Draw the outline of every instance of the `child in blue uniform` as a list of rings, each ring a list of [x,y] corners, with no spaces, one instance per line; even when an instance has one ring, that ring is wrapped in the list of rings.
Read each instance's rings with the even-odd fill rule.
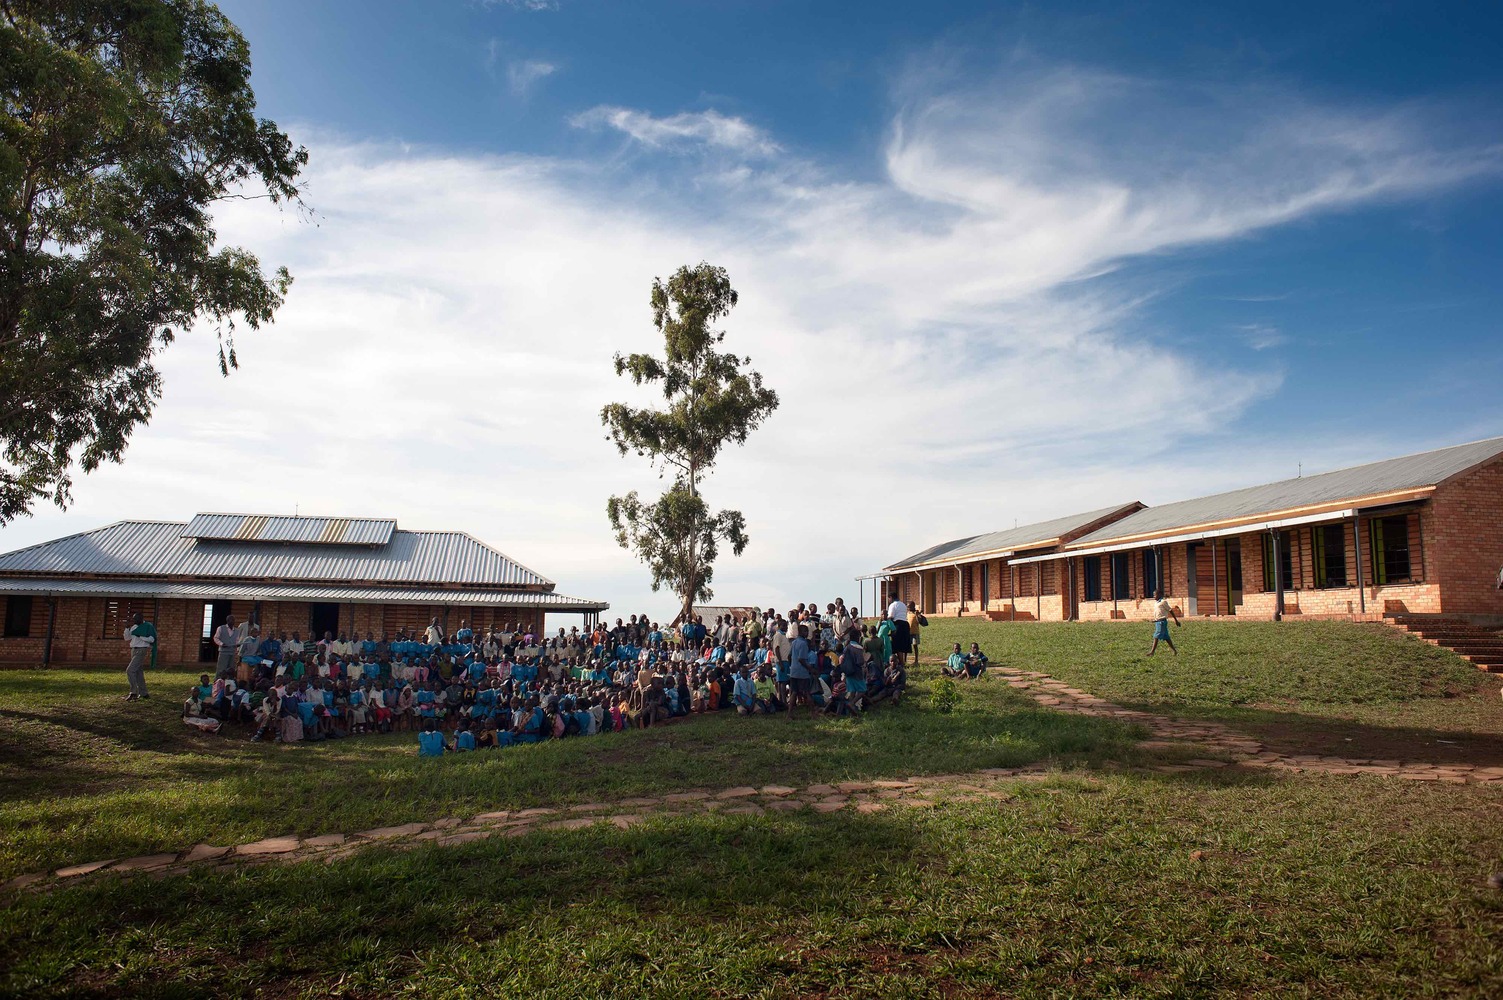
[[[428,719],[419,735],[419,756],[430,757],[442,756],[448,749],[442,734],[436,730],[436,722]]]

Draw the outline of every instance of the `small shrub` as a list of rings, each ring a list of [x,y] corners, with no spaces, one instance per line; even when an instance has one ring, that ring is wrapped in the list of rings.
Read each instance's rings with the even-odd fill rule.
[[[958,684],[951,678],[939,678],[934,683],[929,698],[930,707],[938,712],[948,714],[961,702],[961,694]]]

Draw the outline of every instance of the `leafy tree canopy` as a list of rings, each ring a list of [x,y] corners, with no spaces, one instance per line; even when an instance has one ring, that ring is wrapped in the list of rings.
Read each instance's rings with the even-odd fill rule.
[[[135,427],[149,420],[162,387],[153,356],[193,323],[205,319],[217,327],[222,374],[236,366],[233,334],[237,320],[255,328],[272,319],[292,280],[284,268],[267,276],[255,256],[238,247],[217,247],[209,208],[225,197],[265,197],[277,202],[298,199],[297,178],[308,156],[271,122],[256,117],[248,45],[233,24],[205,0],[0,0],[0,385],[0,525],[28,511],[38,499],[69,503],[73,461],[89,472],[105,460],[120,461]]]
[[[751,366],[751,358],[717,351],[726,335],[713,327],[738,301],[725,270],[703,262],[694,267],[682,267],[666,282],[655,278],[650,299],[655,326],[664,336],[665,355],[636,354],[614,357],[617,374],[660,389],[666,404],[660,409],[611,403],[602,408],[601,418],[619,452],[647,457],[662,474],[674,473],[674,485],[654,503],[645,503],[635,492],[608,500],[607,513],[619,545],[634,552],[652,570],[654,591],[666,585],[682,598],[684,614],[713,595],[709,587],[720,540],[728,541],[739,556],[747,545],[744,516],[738,511],[711,512],[700,495],[700,480],[713,469],[726,443],[740,443],[776,409],[779,399]]]

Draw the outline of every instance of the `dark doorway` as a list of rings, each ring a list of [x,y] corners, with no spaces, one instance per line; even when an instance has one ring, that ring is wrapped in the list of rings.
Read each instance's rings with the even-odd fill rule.
[[[1243,589],[1242,564],[1239,539],[1234,538],[1228,540],[1226,546],[1227,571],[1229,590],[1229,614],[1236,614],[1236,608],[1243,603]]]
[[[226,599],[204,603],[203,610],[199,662],[208,663],[217,661],[218,650],[213,641],[213,635],[220,625],[224,624],[230,613],[232,603]]]
[[[335,603],[312,603],[310,607],[310,639],[316,642],[324,637],[326,631],[337,638],[339,634],[339,605]]]
[[[990,583],[989,564],[983,563],[980,567],[980,588],[981,610],[984,612],[989,610],[989,603],[991,598],[990,591]]]

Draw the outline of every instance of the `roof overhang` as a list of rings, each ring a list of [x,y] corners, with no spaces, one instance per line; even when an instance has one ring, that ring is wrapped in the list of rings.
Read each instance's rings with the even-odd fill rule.
[[[1296,522],[1292,519],[1309,515],[1316,521],[1326,518],[1342,516],[1343,511],[1390,505],[1424,498],[1435,492],[1435,484],[1398,490],[1278,510],[1269,510],[1250,515],[1221,518],[1113,538],[1100,544],[1112,547],[1124,542],[1128,548],[1152,544],[1163,544],[1173,537],[1192,534],[1198,537],[1207,532],[1233,529],[1253,531],[1274,519],[1282,519],[1294,523],[1313,523],[1310,519]],[[1235,534],[1236,530],[1223,532]]]
[[[440,589],[416,587],[358,587],[325,585],[237,583],[195,583],[143,580],[111,580],[32,577],[0,577],[0,594],[49,596],[231,600],[299,601],[362,604],[414,603],[419,604],[533,608],[561,612],[599,612],[609,609],[609,603],[544,592]]]
[[[1357,511],[1354,507],[1320,513],[1241,524],[1230,527],[1200,530],[1165,536],[1087,547],[1014,560],[1013,565],[1039,563],[1081,556],[1086,556],[1199,541],[1284,528],[1294,526],[1356,517]]]

